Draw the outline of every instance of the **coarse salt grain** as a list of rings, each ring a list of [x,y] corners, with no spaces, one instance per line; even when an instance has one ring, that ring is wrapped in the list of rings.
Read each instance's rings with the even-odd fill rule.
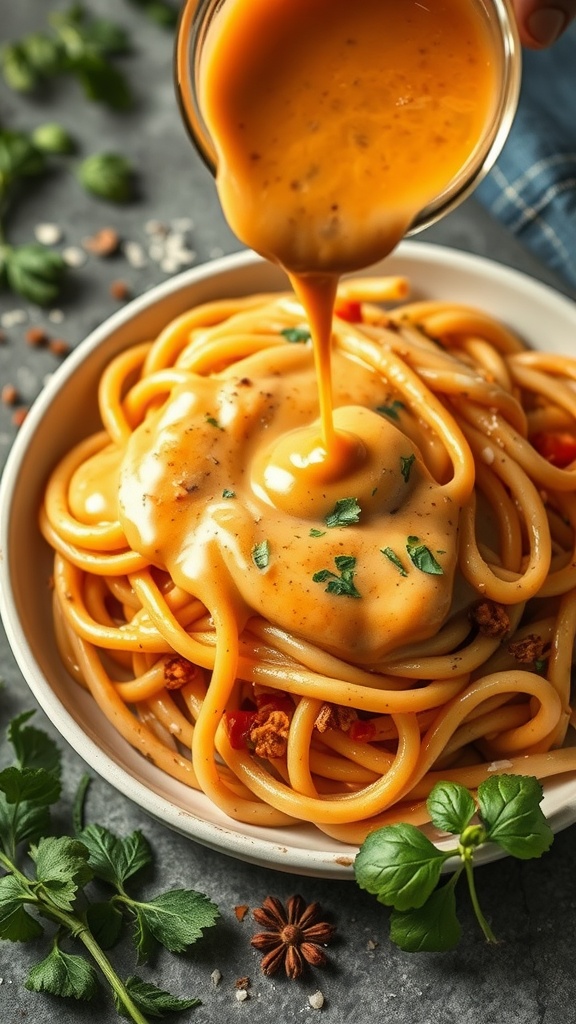
[[[216,988],[222,980],[222,974],[218,969],[214,969],[211,974],[211,981],[212,985]]]
[[[5,328],[9,328],[26,322],[28,318],[27,313],[22,309],[14,309],[4,312],[0,318],[0,325]]]
[[[211,259],[216,259],[222,257],[224,254],[223,250],[219,247],[213,247],[208,254]]]
[[[249,992],[245,989],[238,989],[235,994],[236,1000],[240,1002],[246,1001],[249,997]]]
[[[162,222],[156,219],[150,219],[145,223],[144,228],[145,233],[151,235],[165,235],[168,230],[167,226]]]
[[[130,266],[135,269],[140,269],[146,266],[148,262],[145,251],[142,245],[135,241],[125,241],[122,246],[122,250],[127,261]]]
[[[513,762],[509,760],[499,760],[493,762],[488,766],[487,771],[490,772],[496,772],[504,770],[513,767]]]
[[[63,234],[61,228],[56,223],[41,223],[35,226],[34,233],[37,241],[43,245],[49,246],[54,245],[60,242]]]
[[[86,263],[87,259],[86,253],[80,247],[74,246],[68,246],[62,250],[61,254],[66,265],[72,268],[77,268],[81,267]]]
[[[194,229],[195,225],[193,219],[189,217],[179,217],[172,220],[171,224],[174,231],[185,233]]]
[[[162,259],[160,263],[160,268],[166,273],[171,274],[176,272],[179,268],[179,262],[173,258],[167,257]]]
[[[62,310],[58,309],[52,309],[47,314],[49,322],[58,324],[64,322],[64,314]]]
[[[318,990],[307,998],[310,1006],[314,1009],[321,1009],[324,1004],[324,996],[322,992]]]
[[[482,449],[481,455],[483,460],[486,464],[490,465],[494,462],[494,458],[495,458],[493,449],[489,447]]]

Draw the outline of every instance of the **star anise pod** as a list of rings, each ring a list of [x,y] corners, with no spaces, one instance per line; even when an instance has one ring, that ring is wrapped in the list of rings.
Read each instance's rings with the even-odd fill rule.
[[[307,904],[300,895],[294,895],[287,900],[285,907],[277,897],[269,896],[263,901],[262,907],[254,909],[253,916],[257,923],[267,929],[253,936],[251,944],[265,954],[260,965],[265,974],[272,975],[283,965],[287,976],[294,980],[301,975],[307,964],[318,968],[326,963],[326,956],[321,946],[331,940],[335,931],[335,927],[322,919],[321,906],[317,903]]]

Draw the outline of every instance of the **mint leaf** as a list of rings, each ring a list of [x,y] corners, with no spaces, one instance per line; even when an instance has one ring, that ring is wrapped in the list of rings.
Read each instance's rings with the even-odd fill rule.
[[[415,567],[428,574],[441,575],[444,571],[431,552],[430,549],[423,544],[418,537],[412,536],[407,537],[406,549],[411,560]]]
[[[200,1005],[200,1000],[196,998],[179,998],[143,980],[137,976],[130,976],[125,983],[125,987],[135,1004],[150,1017],[163,1018],[167,1012],[179,1012]],[[120,1015],[129,1018],[127,1011],[115,994],[115,1003],[117,1011]]]
[[[333,511],[326,516],[324,520],[328,528],[342,527],[346,527],[359,522],[359,518],[362,510],[355,497],[348,497],[337,500]]]
[[[136,908],[145,926],[158,942],[173,952],[181,952],[201,937],[203,929],[213,926],[219,915],[217,907],[204,895],[195,891],[182,889],[165,892],[147,902],[129,900],[127,904]]]
[[[103,950],[111,949],[117,942],[121,936],[124,920],[122,914],[114,904],[110,902],[90,903],[86,911],[86,920],[92,934]]]
[[[468,825],[476,810],[476,806],[470,791],[460,784],[449,782],[439,782],[433,788],[426,802],[427,808],[434,826],[442,831],[454,834],[460,834]]]
[[[79,838],[89,851],[89,863],[96,876],[122,890],[124,882],[145,866],[152,862],[152,854],[148,842],[139,830],[124,838],[119,838],[102,826],[95,824],[90,824],[80,833]]]
[[[553,834],[540,807],[543,796],[542,786],[538,780],[532,777],[509,775],[498,775],[490,778],[481,783],[478,789],[479,814],[487,832],[487,839],[497,843],[508,853],[520,859],[528,859],[540,856],[549,849],[553,841]]]
[[[360,887],[377,896],[379,901],[401,911],[423,906],[438,883],[443,865],[453,853],[442,853],[423,834],[418,828],[409,824],[396,824],[376,830],[368,835],[355,859],[354,869],[356,880]]]
[[[450,882],[432,893],[421,907],[402,912],[392,911],[390,919],[390,938],[398,947],[407,952],[440,952],[452,949],[458,944],[461,934],[461,927],[457,918],[454,885]]]
[[[29,851],[31,859],[36,863],[36,878],[52,902],[61,910],[71,911],[78,892],[93,876],[93,872],[88,863],[88,850],[80,841],[65,836],[57,837],[52,836],[41,839],[37,846],[32,846]]]
[[[0,878],[0,938],[12,941],[27,941],[38,937],[43,934],[43,926],[25,910],[24,904],[35,902],[30,892],[19,879],[12,875],[7,875]]]
[[[40,992],[47,992],[54,995],[74,998],[78,1000],[90,1000],[95,994],[98,987],[97,975],[91,964],[83,957],[65,953],[55,944],[47,957],[31,969],[25,982],[25,987],[31,991]]]

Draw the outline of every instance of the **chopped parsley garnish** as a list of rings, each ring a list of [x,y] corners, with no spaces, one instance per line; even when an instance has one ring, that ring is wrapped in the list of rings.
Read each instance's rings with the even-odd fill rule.
[[[394,420],[399,421],[399,411],[405,408],[404,403],[399,400],[394,400],[389,404],[377,407],[376,411]]]
[[[236,493],[233,491],[229,489],[225,488],[222,493],[222,497],[226,499],[231,499],[236,497]]]
[[[209,414],[206,414],[205,419],[208,424],[220,430],[223,429],[218,420],[213,416]]]
[[[415,461],[416,456],[413,452],[410,456],[400,456],[401,471],[403,478],[406,483],[409,481],[410,476],[412,467]]]
[[[320,530],[315,528],[311,528],[310,531],[309,536],[315,538],[321,537],[325,535],[326,531]]]
[[[415,567],[426,573],[434,575],[443,575],[444,571],[433,555],[429,548],[422,544],[419,538],[415,536],[410,536],[407,538],[406,549],[411,560]]]
[[[306,343],[312,338],[309,329],[293,327],[294,328],[285,328],[280,333],[289,343],[298,344],[302,344]]]
[[[387,557],[392,564],[396,567],[398,571],[402,576],[406,577],[408,574],[401,561],[397,554],[389,547],[381,549],[381,553]]]
[[[252,558],[258,569],[263,570],[268,567],[270,560],[270,548],[268,540],[264,540],[252,548]]]
[[[315,573],[312,578],[314,582],[321,583],[327,583],[325,592],[339,596],[347,596],[355,598],[360,598],[361,596],[354,584],[353,579],[355,575],[356,558],[352,556],[343,555],[335,557],[334,561],[340,576],[328,569],[323,569]]]
[[[361,510],[356,498],[352,497],[338,499],[332,512],[327,515],[324,521],[329,528],[340,527],[345,527],[359,522]]]

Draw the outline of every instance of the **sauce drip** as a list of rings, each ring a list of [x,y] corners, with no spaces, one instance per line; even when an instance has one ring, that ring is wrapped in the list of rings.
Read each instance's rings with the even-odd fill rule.
[[[444,192],[470,160],[494,111],[498,59],[481,6],[465,0],[355,0],[226,0],[216,8],[203,44],[198,75],[198,102],[216,152],[216,181],[222,208],[232,229],[245,244],[286,268],[309,317],[316,353],[321,415],[321,440],[328,472],[345,474],[351,448],[345,439],[337,439],[332,416],[330,352],[331,321],[338,275],[369,265],[389,254],[421,211]],[[306,465],[308,439],[294,437],[299,460]],[[181,32],[186,34],[191,11],[184,14]]]

